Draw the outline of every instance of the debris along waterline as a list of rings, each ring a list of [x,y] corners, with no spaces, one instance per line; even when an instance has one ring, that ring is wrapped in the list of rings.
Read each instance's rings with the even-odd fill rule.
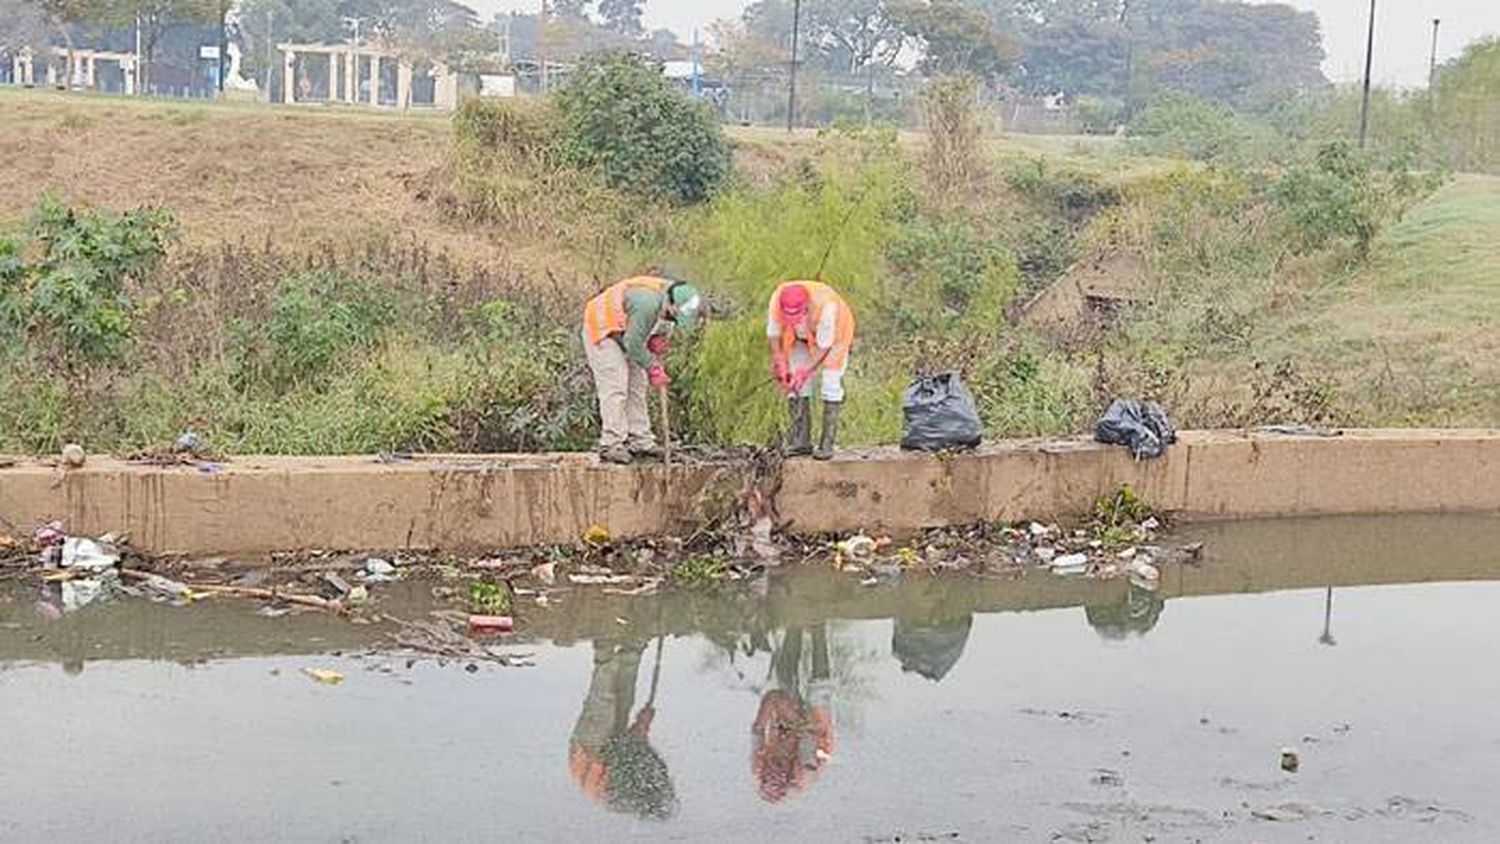
[[[26,544],[7,537],[7,564],[34,577],[40,587],[39,611],[50,616],[71,613],[110,597],[145,598],[180,606],[206,600],[238,599],[261,603],[260,613],[274,617],[295,610],[314,610],[349,619],[350,623],[391,625],[393,642],[404,649],[445,658],[516,664],[523,662],[491,643],[525,627],[530,610],[547,611],[572,589],[598,588],[603,594],[635,598],[654,594],[664,587],[690,589],[727,581],[762,580],[766,571],[783,563],[830,567],[868,586],[900,581],[906,575],[958,570],[971,576],[1013,578],[1031,569],[1058,576],[1129,580],[1141,589],[1156,590],[1160,575],[1152,560],[1195,558],[1197,547],[1167,548],[1151,544],[1162,525],[1127,487],[1098,502],[1093,520],[1073,530],[1035,522],[1019,527],[984,525],[928,531],[904,542],[862,534],[807,540],[776,534],[778,473],[770,466],[744,483],[738,517],[704,525],[687,537],[616,542],[601,526],[590,526],[573,547],[536,548],[477,558],[403,554],[381,557],[329,554],[280,555],[272,568],[238,566],[219,560],[189,562],[149,559],[131,550],[126,537],[70,537],[57,522],[38,527]],[[440,604],[418,618],[403,618],[380,609],[381,588],[407,579],[433,583],[431,597]]]

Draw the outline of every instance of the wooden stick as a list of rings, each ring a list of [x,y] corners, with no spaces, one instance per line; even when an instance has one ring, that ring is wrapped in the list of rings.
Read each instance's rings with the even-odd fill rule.
[[[668,392],[668,388],[664,386],[659,388],[660,408],[663,432],[663,449],[665,465],[670,466],[672,461],[671,442],[670,414]]]
[[[341,614],[347,612],[342,603],[317,596],[282,592],[272,589],[210,584],[185,584],[150,572],[121,568],[121,575],[132,580],[141,581],[159,580],[190,593],[274,601],[309,607]]]

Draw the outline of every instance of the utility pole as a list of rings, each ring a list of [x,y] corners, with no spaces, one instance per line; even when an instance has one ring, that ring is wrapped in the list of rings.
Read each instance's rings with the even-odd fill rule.
[[[793,131],[796,123],[796,87],[798,67],[798,52],[800,29],[800,0],[794,0],[794,14],[792,31],[789,84],[789,99],[787,127],[789,133]]]
[[[274,74],[273,53],[273,11],[268,8],[266,15],[265,79],[265,94],[267,103],[273,102],[273,78]]]
[[[540,90],[543,95],[548,94],[549,84],[549,78],[546,31],[548,19],[548,9],[547,0],[541,0],[538,28],[538,50],[540,66]]]
[[[134,85],[135,96],[145,96],[144,85],[147,78],[145,71],[142,50],[141,17],[137,14],[135,20],[135,56],[133,72],[135,76]]]
[[[1370,0],[1370,7],[1368,29],[1367,48],[1363,81],[1363,90],[1360,117],[1359,146],[1362,150],[1366,147],[1368,130],[1369,109],[1371,94],[1371,78],[1375,29],[1376,0]]]
[[[227,41],[227,15],[230,4],[229,0],[220,0],[218,66],[217,79],[218,97],[221,101],[224,97],[226,65]]]
[[[1440,18],[1432,18],[1432,38],[1429,65],[1429,76],[1427,93],[1430,129],[1436,123],[1436,56],[1439,38]]]
[[[1429,90],[1434,90],[1436,79],[1436,55],[1438,47],[1439,37],[1439,31],[1441,20],[1435,17],[1432,21],[1432,36],[1429,67]]]

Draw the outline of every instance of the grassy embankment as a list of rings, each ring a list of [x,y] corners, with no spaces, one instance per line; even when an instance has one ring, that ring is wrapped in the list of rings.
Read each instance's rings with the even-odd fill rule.
[[[588,385],[577,368],[571,319],[588,290],[659,255],[717,287],[729,312],[684,368],[684,426],[715,439],[759,439],[778,421],[775,398],[741,391],[760,369],[751,314],[761,287],[786,274],[811,274],[832,242],[826,274],[853,287],[869,326],[850,411],[853,440],[890,441],[899,429],[896,393],[912,368],[964,362],[995,435],[1085,430],[1107,394],[1124,391],[1161,397],[1189,424],[1312,421],[1357,424],[1495,424],[1500,344],[1490,322],[1500,290],[1500,180],[1463,176],[1379,237],[1370,264],[1352,269],[1341,252],[1289,256],[1269,243],[1280,231],[1237,181],[1213,187],[1193,165],[1132,157],[1108,140],[1006,138],[989,141],[981,184],[957,197],[940,196],[920,166],[924,139],[904,134],[893,144],[762,130],[737,131],[735,190],[706,209],[647,208],[605,193],[595,207],[522,185],[505,224],[454,214],[452,128],[441,117],[145,102],[0,91],[0,226],[18,224],[40,195],[123,208],[145,203],[168,206],[181,222],[182,243],[146,290],[131,362],[90,388],[99,413],[82,424],[67,417],[62,386],[20,369],[0,375],[0,450],[47,450],[67,436],[82,436],[96,449],[148,448],[193,424],[224,450],[307,452],[408,448],[523,448],[585,445],[590,430]],[[1120,246],[1139,253],[1153,301],[1086,343],[1063,343],[1003,323],[1003,312],[1080,257]]]

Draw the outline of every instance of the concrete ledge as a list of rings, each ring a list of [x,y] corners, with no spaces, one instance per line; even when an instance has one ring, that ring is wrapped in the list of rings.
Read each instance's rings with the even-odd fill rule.
[[[430,456],[387,465],[372,458],[240,458],[219,466],[154,466],[94,458],[83,469],[67,471],[45,462],[22,460],[0,471],[0,527],[18,531],[55,518],[75,533],[129,532],[135,546],[154,553],[241,554],[304,548],[363,550],[411,548],[464,550],[573,542],[593,523],[625,537],[680,531],[725,506],[742,482],[743,467],[727,463],[622,468],[601,465],[590,455]],[[896,533],[956,523],[1066,517],[1087,512],[1096,498],[1128,482],[1155,507],[1190,519],[1412,512],[1500,512],[1500,431],[1379,430],[1326,436],[1233,432],[1183,432],[1181,442],[1159,461],[1134,462],[1125,450],[1076,439],[1001,442],[964,455],[927,456],[882,449],[852,451],[829,463],[793,460],[784,468],[779,510],[802,532],[885,530]]]

